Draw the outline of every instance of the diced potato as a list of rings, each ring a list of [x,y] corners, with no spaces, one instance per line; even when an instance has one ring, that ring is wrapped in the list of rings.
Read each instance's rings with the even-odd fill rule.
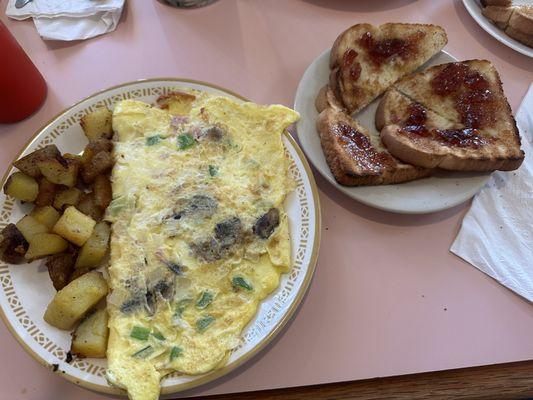
[[[111,138],[113,134],[112,127],[112,113],[107,108],[102,106],[103,107],[98,107],[92,112],[81,118],[80,124],[85,134],[89,141],[96,140],[102,138]]]
[[[95,197],[95,201],[98,206],[103,209],[107,208],[112,199],[112,190],[111,183],[108,176],[104,175],[100,175],[96,177],[93,185]]]
[[[37,219],[30,215],[26,215],[20,220],[16,224],[17,227],[27,241],[30,242],[33,237],[37,234],[45,233],[49,232],[49,228],[44,224],[38,221]]]
[[[8,224],[0,233],[0,259],[8,263],[15,264],[21,263],[25,261],[24,254],[26,253],[29,244],[15,224]]]
[[[83,165],[82,172],[82,177],[85,183],[89,183],[93,182],[97,176],[105,173],[111,169],[114,164],[114,160],[110,152],[104,151],[100,151],[99,153],[95,154],[92,158],[88,163]]]
[[[78,255],[75,266],[76,269],[83,268],[94,268],[100,263],[107,251],[110,233],[110,228],[107,222],[100,222],[95,225],[91,236],[82,247]]]
[[[42,258],[46,256],[63,252],[68,248],[68,242],[58,235],[51,233],[41,233],[33,236],[29,242],[29,246],[28,250],[25,255],[25,258],[30,261],[37,259]]]
[[[81,157],[81,162],[85,165],[89,163],[95,155],[102,151],[111,152],[113,148],[113,144],[111,140],[107,139],[97,139],[97,140],[89,142],[86,146]]]
[[[47,206],[35,207],[29,215],[31,216],[40,223],[46,226],[50,231],[60,217],[59,212],[54,208],[52,206],[46,205]]]
[[[60,290],[68,284],[70,280],[74,268],[75,258],[75,254],[71,252],[62,253],[53,255],[48,257],[45,264],[47,268],[54,287],[56,290]]]
[[[64,330],[69,330],[93,307],[107,294],[108,290],[107,283],[102,274],[96,271],[92,271],[74,280],[62,289],[58,291],[51,302],[48,306],[44,316],[44,320],[51,325]]]
[[[74,206],[78,204],[80,200],[82,195],[82,191],[75,187],[71,187],[73,188],[68,188],[60,190],[56,195],[52,206],[58,210],[61,210],[67,206]]]
[[[108,318],[106,309],[102,308],[97,310],[82,321],[73,333],[72,338],[71,353],[79,357],[85,357],[104,358],[106,355],[108,336]]]
[[[75,186],[79,168],[79,163],[71,159],[67,159],[60,157],[59,158],[38,161],[37,165],[43,176],[45,176],[50,182],[71,187]]]
[[[29,202],[33,202],[37,197],[39,190],[39,186],[36,180],[32,177],[22,172],[14,172],[8,179],[4,187],[4,193],[13,197],[19,200]]]
[[[41,173],[36,163],[41,160],[54,159],[58,156],[60,156],[60,153],[58,149],[55,145],[49,145],[41,149],[36,150],[33,152],[16,161],[13,165],[21,171],[32,177],[37,178],[41,176]]]
[[[101,220],[104,212],[101,208],[97,206],[95,200],[95,196],[93,192],[88,193],[84,193],[81,198],[80,201],[76,207],[78,210],[94,219],[96,221]]]
[[[192,107],[193,102],[196,98],[195,96],[189,93],[179,91],[175,91],[165,95],[161,96],[157,99],[157,103],[160,108],[165,109],[172,115],[188,115]]]
[[[46,178],[42,177],[39,182],[39,192],[35,200],[35,204],[39,206],[43,206],[52,205],[56,193],[58,189],[58,185],[51,182]]]
[[[90,217],[82,213],[73,206],[68,206],[63,214],[54,226],[52,230],[54,232],[71,242],[79,246],[83,245],[91,235],[96,222]]]

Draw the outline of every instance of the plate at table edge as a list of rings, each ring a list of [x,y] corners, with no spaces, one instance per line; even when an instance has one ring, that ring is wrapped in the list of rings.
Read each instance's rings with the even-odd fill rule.
[[[424,214],[448,209],[464,202],[474,196],[490,177],[489,173],[472,173],[441,171],[430,177],[400,184],[371,186],[362,186],[354,187],[341,185],[335,179],[328,166],[322,150],[315,124],[318,115],[314,103],[318,90],[328,82],[329,70],[329,48],[316,58],[305,71],[299,83],[295,97],[294,109],[300,113],[301,117],[296,126],[299,141],[302,148],[310,161],[322,176],[343,193],[364,204],[386,211],[407,214]],[[375,111],[381,99],[381,95],[355,116],[369,130],[377,133],[374,121]],[[458,60],[442,50],[419,69],[421,70],[427,67]]]
[[[494,38],[506,46],[526,56],[533,57],[533,49],[507,35],[504,31],[495,25],[482,14],[481,7],[479,0],[462,0],[464,6],[467,11],[475,22],[485,31]]]
[[[208,374],[193,376],[173,374],[162,379],[162,395],[175,393],[210,382],[234,370],[257,354],[272,341],[295,313],[311,282],[317,259],[320,240],[321,220],[318,192],[314,177],[302,151],[289,133],[285,132],[283,142],[290,162],[289,170],[296,183],[296,188],[287,199],[285,205],[290,221],[292,252],[292,267],[290,272],[283,275],[279,287],[263,301],[256,315],[243,331],[242,342],[232,353],[225,366]],[[76,359],[69,364],[64,360],[70,344],[70,332],[59,330],[45,323],[42,316],[46,307],[55,292],[42,261],[36,261],[30,264],[13,265],[0,262],[0,315],[13,336],[32,357],[68,380],[86,388],[103,393],[125,395],[124,391],[109,385],[105,379],[105,359]],[[224,88],[204,82],[179,78],[155,78],[125,83],[102,90],[82,100],[58,114],[38,130],[15,157],[13,161],[39,147],[50,144],[57,144],[61,152],[80,152],[86,144],[79,122],[80,117],[97,105],[104,104],[108,106],[123,99],[136,99],[152,102],[160,95],[168,93],[175,87],[190,87],[247,101],[244,97]],[[0,229],[9,223],[15,222],[28,210],[22,205],[1,193],[0,198]],[[2,187],[14,168],[9,166],[2,180]]]

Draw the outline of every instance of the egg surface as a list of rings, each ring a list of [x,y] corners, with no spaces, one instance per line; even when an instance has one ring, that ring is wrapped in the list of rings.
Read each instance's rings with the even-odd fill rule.
[[[107,352],[108,362],[108,381],[126,390],[132,400],[158,399],[160,389],[160,378],[173,371],[184,374],[202,374],[223,366],[232,350],[239,345],[242,331],[255,314],[262,299],[278,287],[280,275],[290,270],[290,243],[288,219],[283,206],[287,194],[293,187],[281,138],[283,131],[300,117],[296,112],[279,105],[263,106],[190,90],[172,105],[160,108],[138,101],[128,100],[117,103],[113,113],[115,140],[114,156],[116,161],[112,174],[113,199],[105,216],[112,224],[108,306],[110,335]]]

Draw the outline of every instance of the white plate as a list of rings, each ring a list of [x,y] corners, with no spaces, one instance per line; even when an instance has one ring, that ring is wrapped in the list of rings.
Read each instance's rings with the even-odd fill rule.
[[[290,220],[293,265],[290,273],[283,275],[278,289],[263,301],[256,316],[243,332],[242,342],[233,352],[226,366],[209,374],[198,376],[180,376],[174,374],[162,380],[162,393],[173,393],[200,385],[227,373],[249,359],[270,342],[295,312],[311,280],[316,262],[320,235],[320,215],[318,193],[313,176],[302,152],[292,137],[287,132],[283,140],[290,163],[290,171],[297,185],[296,190],[288,196],[285,206]],[[47,306],[55,292],[42,261],[37,261],[30,264],[13,266],[0,261],[0,311],[5,323],[15,337],[33,357],[63,377],[82,386],[104,393],[125,394],[119,390],[108,385],[105,376],[105,359],[76,359],[69,364],[64,361],[70,345],[70,332],[61,331],[45,323],[42,317]],[[205,83],[186,80],[165,78],[133,82],[105,90],[83,100],[60,114],[42,128],[15,159],[45,145],[56,144],[62,152],[79,153],[87,143],[79,123],[80,118],[97,105],[104,104],[111,108],[116,101],[133,98],[152,103],[158,96],[167,93],[176,86],[190,87],[236,98],[242,97],[224,89]],[[1,193],[0,198],[0,229],[19,220],[28,208]],[[3,178],[2,187],[7,176],[15,170],[11,167]]]
[[[349,196],[365,204],[381,209],[394,212],[412,214],[429,213],[449,208],[468,200],[484,185],[490,175],[489,173],[440,172],[431,177],[404,183],[392,185],[351,187],[338,184],[330,170],[325,159],[315,125],[318,114],[315,107],[314,102],[319,89],[328,82],[329,72],[329,57],[330,51],[326,50],[309,66],[302,77],[296,92],[294,109],[302,115],[296,126],[300,143],[309,160],[324,177],[340,190]],[[375,112],[381,98],[381,96],[355,116],[363,125],[371,131],[377,133],[374,121]],[[457,60],[446,52],[442,51],[420,68],[422,68]]]
[[[495,25],[482,14],[482,7],[479,0],[463,0],[463,5],[474,20],[488,33],[500,42],[516,51],[533,58],[533,49],[508,36],[506,33]],[[531,1],[528,4],[528,0],[515,0],[513,4],[527,4],[531,5]]]

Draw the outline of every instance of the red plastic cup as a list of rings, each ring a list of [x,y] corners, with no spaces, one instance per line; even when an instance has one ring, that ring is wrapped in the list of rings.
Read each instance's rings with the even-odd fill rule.
[[[42,104],[46,96],[47,90],[46,82],[40,73],[21,47],[2,22],[0,20],[0,123],[10,123],[19,121],[27,117],[37,110]]]

